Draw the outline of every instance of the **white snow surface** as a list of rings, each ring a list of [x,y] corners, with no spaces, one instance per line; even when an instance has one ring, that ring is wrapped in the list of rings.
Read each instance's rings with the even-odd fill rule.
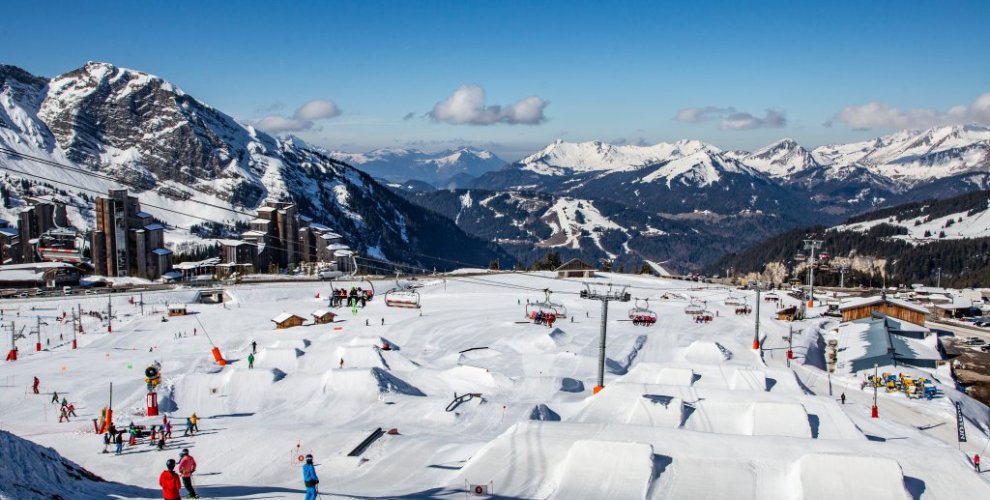
[[[988,408],[946,386],[939,387],[966,406],[968,441],[957,448],[953,405],[946,396],[930,401],[909,400],[901,394],[880,394],[881,419],[869,418],[872,393],[859,390],[859,379],[833,373],[830,382],[812,359],[803,359],[820,319],[795,324],[798,358],[787,367],[783,349],[790,324],[776,321],[772,307],[760,308],[763,355],[752,347],[754,317],[737,315],[722,302],[730,293],[754,303],[753,293],[667,279],[606,273],[588,283],[626,283],[632,296],[647,299],[660,318],[654,327],[634,326],[626,317],[631,304],[611,303],[604,389],[595,393],[601,303],[578,298],[584,284],[545,273],[463,273],[439,278],[421,288],[422,310],[386,308],[380,295],[355,314],[344,308],[334,323],[277,330],[269,320],[282,312],[302,315],[326,305],[327,285],[296,283],[238,285],[225,288],[232,301],[218,305],[197,304],[195,290],[144,291],[144,312],[125,295],[111,297],[115,314],[112,334],[95,314],[106,309],[106,296],[5,301],[2,321],[31,326],[42,315],[42,351],[34,352],[34,335],[18,341],[20,360],[0,363],[0,424],[3,430],[49,448],[112,483],[58,483],[65,498],[162,498],[156,482],[166,460],[187,447],[199,464],[194,480],[204,498],[301,498],[303,491],[298,455],[312,453],[326,498],[465,498],[465,485],[488,485],[499,498],[701,498],[768,499],[982,498],[990,496],[990,474],[975,474],[967,458],[985,448]],[[113,383],[113,407],[117,425],[162,423],[145,415],[144,367],[161,362],[160,408],[177,424],[166,450],[159,452],[142,439],[119,456],[101,454],[102,440],[92,427]],[[43,483],[54,458],[0,435],[0,499],[34,498],[12,476]],[[570,312],[551,329],[524,320],[526,300],[542,300],[547,287]],[[79,304],[84,312],[78,350],[71,349],[71,323],[54,319]],[[52,390],[75,403],[79,416],[68,423],[58,423]],[[710,324],[697,324],[683,309],[694,300],[718,314]],[[376,440],[356,458],[347,454],[377,428],[397,430]],[[181,422],[194,411],[200,418],[200,433],[183,438]],[[187,304],[190,314],[161,321],[166,304]],[[209,352],[215,344],[229,363],[218,367]],[[254,369],[246,367],[252,340],[259,346]],[[30,393],[33,376],[41,378],[41,395]],[[836,401],[841,391],[849,397],[845,406]],[[380,294],[391,282],[374,282]]]
[[[970,215],[968,211],[956,213],[928,220],[927,216],[923,214],[917,217],[902,220],[886,217],[873,220],[835,226],[831,229],[841,231],[853,231],[866,232],[877,225],[887,224],[906,228],[909,234],[890,236],[895,239],[901,239],[913,244],[923,244],[944,239],[961,239],[990,237],[990,203],[988,203],[988,209],[977,211]]]

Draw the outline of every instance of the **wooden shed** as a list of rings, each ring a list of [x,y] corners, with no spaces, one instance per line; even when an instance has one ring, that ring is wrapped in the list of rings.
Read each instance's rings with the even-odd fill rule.
[[[845,322],[871,317],[874,312],[905,321],[921,326],[925,325],[926,316],[931,313],[926,308],[903,300],[890,298],[885,295],[880,295],[849,300],[840,305],[839,309]]]
[[[169,305],[167,308],[167,314],[169,317],[180,316],[184,316],[188,314],[187,308],[183,303],[179,305]]]
[[[577,258],[573,258],[560,266],[554,270],[557,274],[557,278],[590,278],[595,276],[596,269],[592,266],[584,262]]]
[[[311,313],[314,318],[314,324],[325,324],[332,323],[337,315],[329,310],[323,309],[319,309]]]
[[[783,321],[794,321],[795,317],[797,314],[797,306],[792,306],[782,309],[778,310],[776,313],[776,319]]]
[[[271,320],[276,324],[276,329],[283,329],[301,326],[305,322],[305,318],[292,314],[283,312]]]

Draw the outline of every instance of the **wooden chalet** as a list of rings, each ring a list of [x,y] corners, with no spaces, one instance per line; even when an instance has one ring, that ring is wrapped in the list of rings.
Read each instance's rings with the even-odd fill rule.
[[[883,295],[853,299],[842,303],[839,307],[844,322],[852,321],[871,317],[874,312],[921,326],[925,325],[926,316],[930,314],[929,310],[924,307],[899,299],[890,298],[883,294]]]
[[[311,313],[312,317],[313,316],[315,324],[325,324],[332,323],[337,315],[329,310],[323,309],[319,309]]]
[[[778,310],[776,313],[776,319],[783,321],[794,321],[798,310],[796,306],[793,306]]]
[[[276,329],[285,329],[300,326],[305,322],[305,318],[292,314],[283,312],[271,320],[276,324]]]
[[[188,314],[187,308],[185,304],[181,304],[177,305],[169,305],[167,308],[167,314],[169,317],[180,316],[184,316]]]
[[[577,258],[573,258],[560,266],[554,270],[557,274],[557,278],[590,278],[595,276],[596,269],[592,266],[584,262]]]

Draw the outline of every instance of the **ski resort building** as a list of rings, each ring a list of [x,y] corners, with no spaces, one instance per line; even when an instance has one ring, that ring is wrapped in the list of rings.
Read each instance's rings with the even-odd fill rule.
[[[314,320],[314,324],[327,324],[333,322],[337,314],[325,309],[318,309],[312,313]]]
[[[276,324],[276,329],[285,329],[295,327],[302,326],[306,319],[300,316],[288,313],[281,313],[270,320]]]
[[[29,287],[42,288],[53,288],[63,286],[78,286],[82,275],[81,271],[71,264],[59,262],[40,262],[34,263],[19,264],[0,266],[0,288],[25,288]]]
[[[881,314],[876,314],[866,318],[859,319],[841,324],[838,329],[838,366],[849,372],[855,372],[874,369],[874,365],[882,367],[910,366],[929,369],[935,369],[942,358],[937,349],[937,339],[929,334],[928,330],[909,322]]]
[[[0,220],[0,264],[13,264],[17,262],[19,255],[19,243],[18,230],[9,226],[8,220]]]
[[[137,197],[129,195],[126,189],[115,189],[110,191],[108,196],[97,198],[95,206],[96,216],[96,229],[92,234],[92,258],[96,274],[115,277],[134,276],[149,279],[157,279],[172,269],[172,252],[165,247],[164,234],[165,226],[156,222],[153,216],[142,211]]]
[[[590,278],[595,276],[596,269],[592,266],[584,262],[577,258],[573,258],[560,266],[554,270],[557,274],[557,278]]]
[[[847,322],[865,318],[870,318],[874,313],[878,313],[916,324],[924,327],[926,317],[931,312],[924,307],[899,299],[890,298],[883,294],[878,296],[858,298],[843,302],[839,307],[843,320]]]
[[[45,232],[55,228],[68,226],[68,222],[65,204],[49,198],[39,198],[25,197],[28,206],[21,211],[18,218],[18,229],[20,250],[18,263],[33,263],[42,261],[37,251],[38,240]]]

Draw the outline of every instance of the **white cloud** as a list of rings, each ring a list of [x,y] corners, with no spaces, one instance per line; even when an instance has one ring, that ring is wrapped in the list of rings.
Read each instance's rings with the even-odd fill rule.
[[[429,114],[434,121],[455,124],[490,125],[498,123],[535,125],[545,121],[544,109],[550,103],[537,96],[529,96],[509,106],[486,105],[484,89],[476,85],[462,85],[453,92],[446,100],[438,102]]]
[[[875,101],[860,105],[848,106],[837,113],[831,121],[841,123],[853,129],[893,128],[897,129],[920,128],[951,124],[973,123],[990,124],[990,93],[985,93],[968,105],[958,105],[944,111],[929,108],[901,109],[882,102]]]
[[[727,130],[748,130],[764,128],[783,128],[787,122],[786,118],[782,112],[768,109],[762,118],[747,112],[739,112],[733,107],[724,107],[706,106],[704,107],[691,107],[682,109],[677,112],[674,119],[681,122],[695,124],[716,120],[720,120],[720,128]]]
[[[256,128],[275,134],[286,132],[297,132],[312,129],[315,121],[333,118],[342,113],[335,103],[329,100],[316,99],[306,102],[297,109],[292,117],[287,117],[279,115],[269,115],[253,123]]]

